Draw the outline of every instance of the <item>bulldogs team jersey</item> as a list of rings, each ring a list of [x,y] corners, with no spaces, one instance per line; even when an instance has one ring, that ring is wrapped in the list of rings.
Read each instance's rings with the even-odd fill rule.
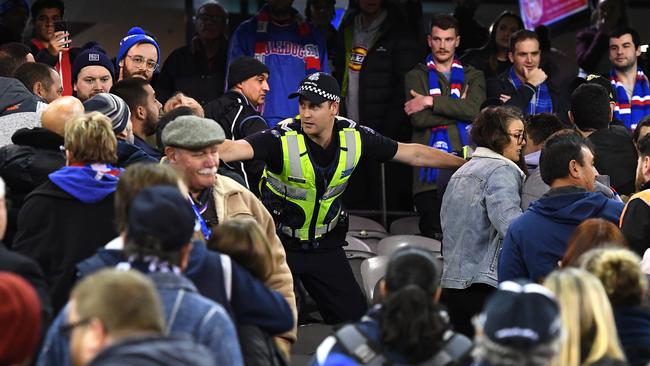
[[[327,59],[326,43],[324,35],[314,27],[303,20],[299,13],[294,12],[294,20],[286,25],[277,25],[270,21],[270,17],[264,7],[257,15],[239,25],[232,36],[228,57],[229,63],[242,56],[249,56],[254,57],[267,65],[270,71],[268,82],[270,89],[266,96],[265,103],[261,112],[271,128],[283,119],[296,116],[298,112],[298,99],[288,99],[288,95],[297,90],[301,80],[311,73],[320,71],[329,73]]]

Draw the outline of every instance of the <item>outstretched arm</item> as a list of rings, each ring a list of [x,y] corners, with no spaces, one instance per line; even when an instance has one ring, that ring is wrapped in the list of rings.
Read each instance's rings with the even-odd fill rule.
[[[220,159],[226,162],[251,160],[254,156],[254,151],[252,147],[249,142],[243,139],[234,141],[226,139],[223,143],[219,145],[219,153]]]
[[[420,167],[425,167],[449,169],[454,169],[463,165],[467,161],[459,157],[437,149],[420,144],[412,143],[398,143],[398,148],[396,153],[392,160],[413,166]]]

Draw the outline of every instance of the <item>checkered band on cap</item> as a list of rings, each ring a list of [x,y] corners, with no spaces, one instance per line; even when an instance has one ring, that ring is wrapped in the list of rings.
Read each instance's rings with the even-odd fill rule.
[[[312,85],[308,85],[306,82],[299,86],[299,91],[308,91],[319,95],[322,97],[332,101],[338,102],[340,101],[340,97],[332,93],[324,91],[316,86]]]

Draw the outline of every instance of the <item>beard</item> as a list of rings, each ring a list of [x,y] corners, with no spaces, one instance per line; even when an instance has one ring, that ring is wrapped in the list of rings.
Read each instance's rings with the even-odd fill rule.
[[[125,79],[131,77],[140,77],[145,79],[146,80],[150,80],[148,77],[146,70],[138,70],[132,73],[128,68],[124,67],[123,68],[123,78]]]

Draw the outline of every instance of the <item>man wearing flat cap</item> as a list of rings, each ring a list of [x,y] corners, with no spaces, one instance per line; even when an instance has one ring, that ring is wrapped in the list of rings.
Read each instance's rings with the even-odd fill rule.
[[[354,170],[361,159],[373,159],[381,162],[392,160],[416,166],[454,169],[466,162],[460,158],[424,145],[398,143],[348,119],[339,117],[340,89],[335,79],[326,73],[319,72],[310,75],[302,81],[297,92],[290,94],[290,98],[299,97],[300,119],[285,119],[272,129],[263,131],[241,140],[225,141],[218,150],[224,162],[254,159],[264,160],[266,164],[260,188],[262,202],[273,215],[287,254],[287,261],[294,275],[300,278],[305,288],[316,302],[325,322],[330,324],[358,320],[366,311],[366,301],[354,277],[342,247],[346,245],[347,219],[341,208],[341,197]]]
[[[260,201],[247,189],[230,178],[217,174],[219,163],[219,155],[218,146],[225,140],[225,133],[218,123],[210,119],[193,116],[180,116],[169,123],[163,130],[162,137],[166,161],[183,175],[190,192],[190,199],[195,215],[201,226],[201,231],[207,240],[211,235],[213,228],[220,223],[235,218],[251,217],[260,224],[269,240],[276,265],[275,270],[265,283],[268,287],[281,293],[296,316],[296,304],[293,289],[293,279],[287,263],[284,249],[275,229],[273,218]],[[290,350],[288,345],[296,340],[295,323],[293,330],[280,336],[284,340],[278,344],[286,351]]]
[[[223,127],[227,139],[234,140],[241,139],[268,128],[268,124],[258,111],[258,107],[264,103],[266,95],[269,90],[268,80],[269,76],[269,69],[265,64],[252,57],[243,56],[230,64],[228,72],[228,85],[229,91],[219,98],[205,105],[205,117],[216,120]],[[241,176],[247,188],[259,197],[259,183],[264,167],[264,162],[260,160],[253,160],[245,162],[239,162],[228,165]]]

